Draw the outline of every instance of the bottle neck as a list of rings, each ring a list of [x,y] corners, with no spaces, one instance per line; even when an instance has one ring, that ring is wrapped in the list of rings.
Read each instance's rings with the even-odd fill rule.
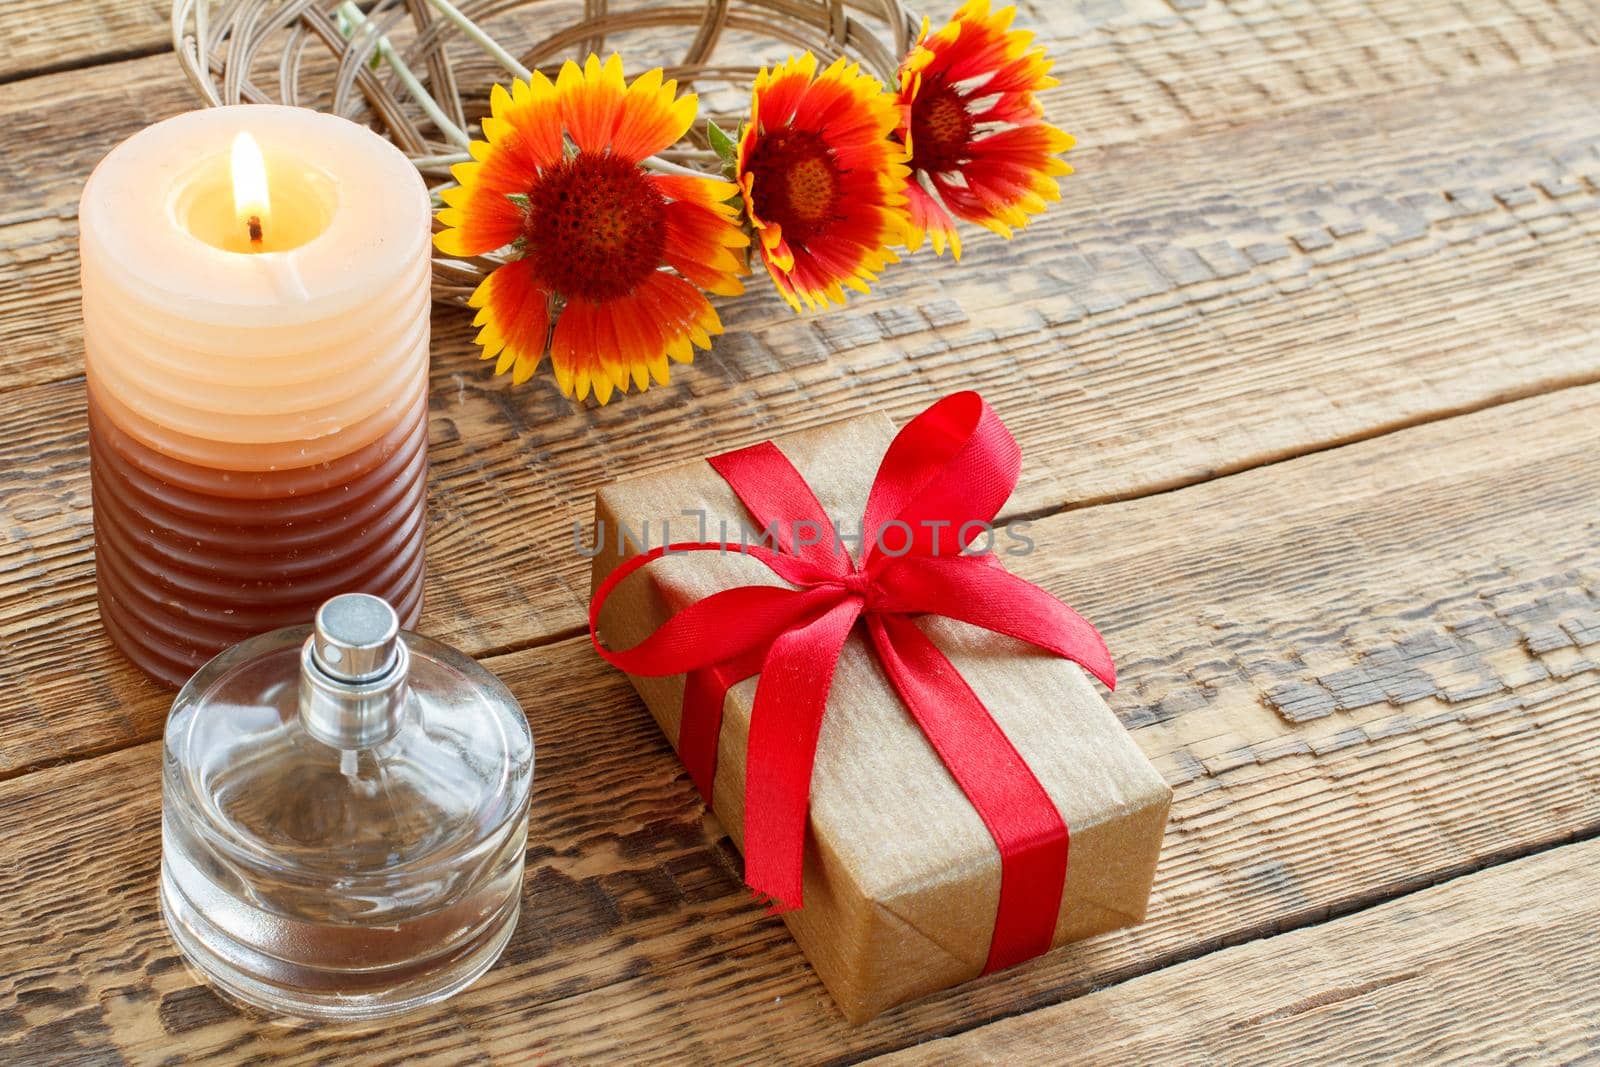
[[[355,750],[373,747],[393,737],[399,730],[408,692],[409,653],[403,640],[395,642],[393,661],[383,674],[370,680],[358,681],[343,680],[329,673],[317,659],[314,636],[308,639],[302,650],[299,692],[299,711],[302,724],[319,741],[342,750]]]

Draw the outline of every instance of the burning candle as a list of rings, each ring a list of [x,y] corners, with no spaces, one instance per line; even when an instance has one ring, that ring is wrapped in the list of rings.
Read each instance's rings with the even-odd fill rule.
[[[265,251],[264,234],[264,218],[270,218],[270,200],[266,180],[265,163],[255,139],[246,131],[235,135],[232,148],[230,173],[233,185],[236,222],[242,222],[253,252]]]
[[[369,130],[335,116],[294,108],[248,105],[191,112],[147,128],[113,150],[90,176],[80,203],[80,243],[98,594],[102,619],[114,642],[151,677],[175,687],[214,653],[249,635],[309,620],[319,602],[341,592],[368,592],[388,599],[409,628],[420,611],[423,553],[430,270],[430,203],[421,179],[399,150]]]

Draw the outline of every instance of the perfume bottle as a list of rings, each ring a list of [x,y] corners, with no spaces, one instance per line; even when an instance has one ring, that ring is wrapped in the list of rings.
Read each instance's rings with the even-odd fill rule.
[[[178,692],[165,733],[160,901],[167,928],[189,962],[225,994],[269,1012],[314,1020],[355,1021],[392,1015],[444,999],[472,982],[495,962],[513,932],[519,913],[533,757],[533,741],[521,708],[505,686],[467,656],[405,630],[387,601],[367,594],[345,594],[324,602],[311,626],[289,627],[246,640],[212,659]]]

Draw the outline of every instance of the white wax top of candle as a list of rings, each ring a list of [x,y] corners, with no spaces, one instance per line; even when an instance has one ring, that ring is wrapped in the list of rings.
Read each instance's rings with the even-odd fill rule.
[[[182,114],[140,132],[112,151],[88,179],[79,209],[85,343],[91,391],[117,425],[152,448],[186,461],[224,469],[269,470],[320,463],[378,437],[427,390],[431,207],[421,176],[394,146],[365,127],[335,116],[292,107],[243,105]],[[253,252],[233,203],[229,166],[233,140],[242,129],[255,137],[266,163],[271,202],[260,252]]]
[[[81,200],[80,219],[86,255],[119,267],[117,280],[185,320],[243,325],[312,321],[361,307],[426,255],[431,237],[430,205],[422,179],[398,149],[366,128],[336,116],[305,109],[262,105],[243,105],[190,112],[146,128],[111,151],[91,175]],[[243,128],[258,141],[275,183],[267,245],[271,248],[271,227],[288,228],[292,215],[314,209],[282,186],[284,177],[303,171],[332,198],[326,228],[300,248],[258,256],[224,251],[195,236],[182,217],[186,193],[209,178],[226,177],[233,138]],[[305,295],[284,290],[285,275],[297,276]]]

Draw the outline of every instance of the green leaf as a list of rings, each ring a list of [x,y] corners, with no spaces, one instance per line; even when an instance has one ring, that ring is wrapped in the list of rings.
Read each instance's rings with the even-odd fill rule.
[[[730,164],[734,162],[737,151],[737,144],[734,138],[723,131],[714,121],[707,119],[707,131],[710,144],[721,160],[726,164]]]

